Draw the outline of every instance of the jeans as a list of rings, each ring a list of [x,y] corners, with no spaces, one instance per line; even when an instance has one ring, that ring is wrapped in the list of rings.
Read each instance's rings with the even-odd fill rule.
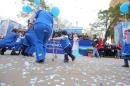
[[[99,57],[99,53],[97,49],[97,48],[94,47],[93,52],[93,56],[95,56]]]

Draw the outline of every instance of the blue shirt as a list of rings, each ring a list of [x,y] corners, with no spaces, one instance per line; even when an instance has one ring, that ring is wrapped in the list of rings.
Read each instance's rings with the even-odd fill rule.
[[[36,13],[36,17],[35,15],[36,20],[35,23],[42,23],[47,25],[51,27],[53,27],[53,17],[48,11],[44,10],[38,10]]]
[[[70,40],[69,41],[68,37],[64,36],[64,38],[60,40],[60,42],[62,46],[63,50],[64,49],[68,46],[71,45]]]

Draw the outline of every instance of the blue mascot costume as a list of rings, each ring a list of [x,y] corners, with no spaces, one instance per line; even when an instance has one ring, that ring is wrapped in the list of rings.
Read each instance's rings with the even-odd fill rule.
[[[39,10],[31,17],[31,21],[33,22],[35,18],[35,22],[33,26],[34,31],[36,35],[37,39],[35,42],[36,57],[36,62],[40,63],[44,62],[46,53],[46,45],[52,33],[53,25],[53,17],[48,11],[44,10]]]
[[[22,52],[22,55],[27,56],[33,56],[33,54],[35,51],[35,46],[36,36],[32,27],[32,22],[31,24],[29,19],[28,22],[28,30],[26,31],[25,38],[23,42],[22,50],[21,54]]]

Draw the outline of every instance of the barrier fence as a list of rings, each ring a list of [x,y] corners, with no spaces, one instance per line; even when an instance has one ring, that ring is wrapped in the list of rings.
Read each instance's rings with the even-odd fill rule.
[[[61,54],[65,53],[63,51],[62,45],[61,47],[60,41],[49,41],[47,45],[47,53],[52,53]],[[88,51],[93,49],[92,44],[92,40],[79,40],[79,52],[81,55],[85,55],[85,57],[88,53]],[[71,39],[71,43],[73,46],[73,42]]]

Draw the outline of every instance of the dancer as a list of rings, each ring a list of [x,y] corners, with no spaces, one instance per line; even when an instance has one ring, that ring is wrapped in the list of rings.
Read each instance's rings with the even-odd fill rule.
[[[31,18],[31,22],[30,23],[34,21],[35,20],[33,27],[35,33],[37,38],[37,41],[35,42],[36,56],[36,62],[41,63],[43,63],[45,61],[46,49],[46,45],[52,33],[53,23],[53,16],[48,11],[44,10],[38,10],[37,12],[33,14]]]
[[[23,44],[22,55],[27,56],[33,56],[33,54],[35,51],[35,44],[37,39],[34,31],[32,26],[33,26],[28,19],[28,30],[26,31],[25,38]]]
[[[73,62],[75,60],[75,56],[73,55],[72,54],[72,47],[69,39],[67,35],[67,33],[68,32],[64,31],[62,33],[61,31],[61,36],[59,37],[53,38],[53,40],[60,40],[60,42],[64,51],[64,62],[69,62],[68,54],[71,58]]]

